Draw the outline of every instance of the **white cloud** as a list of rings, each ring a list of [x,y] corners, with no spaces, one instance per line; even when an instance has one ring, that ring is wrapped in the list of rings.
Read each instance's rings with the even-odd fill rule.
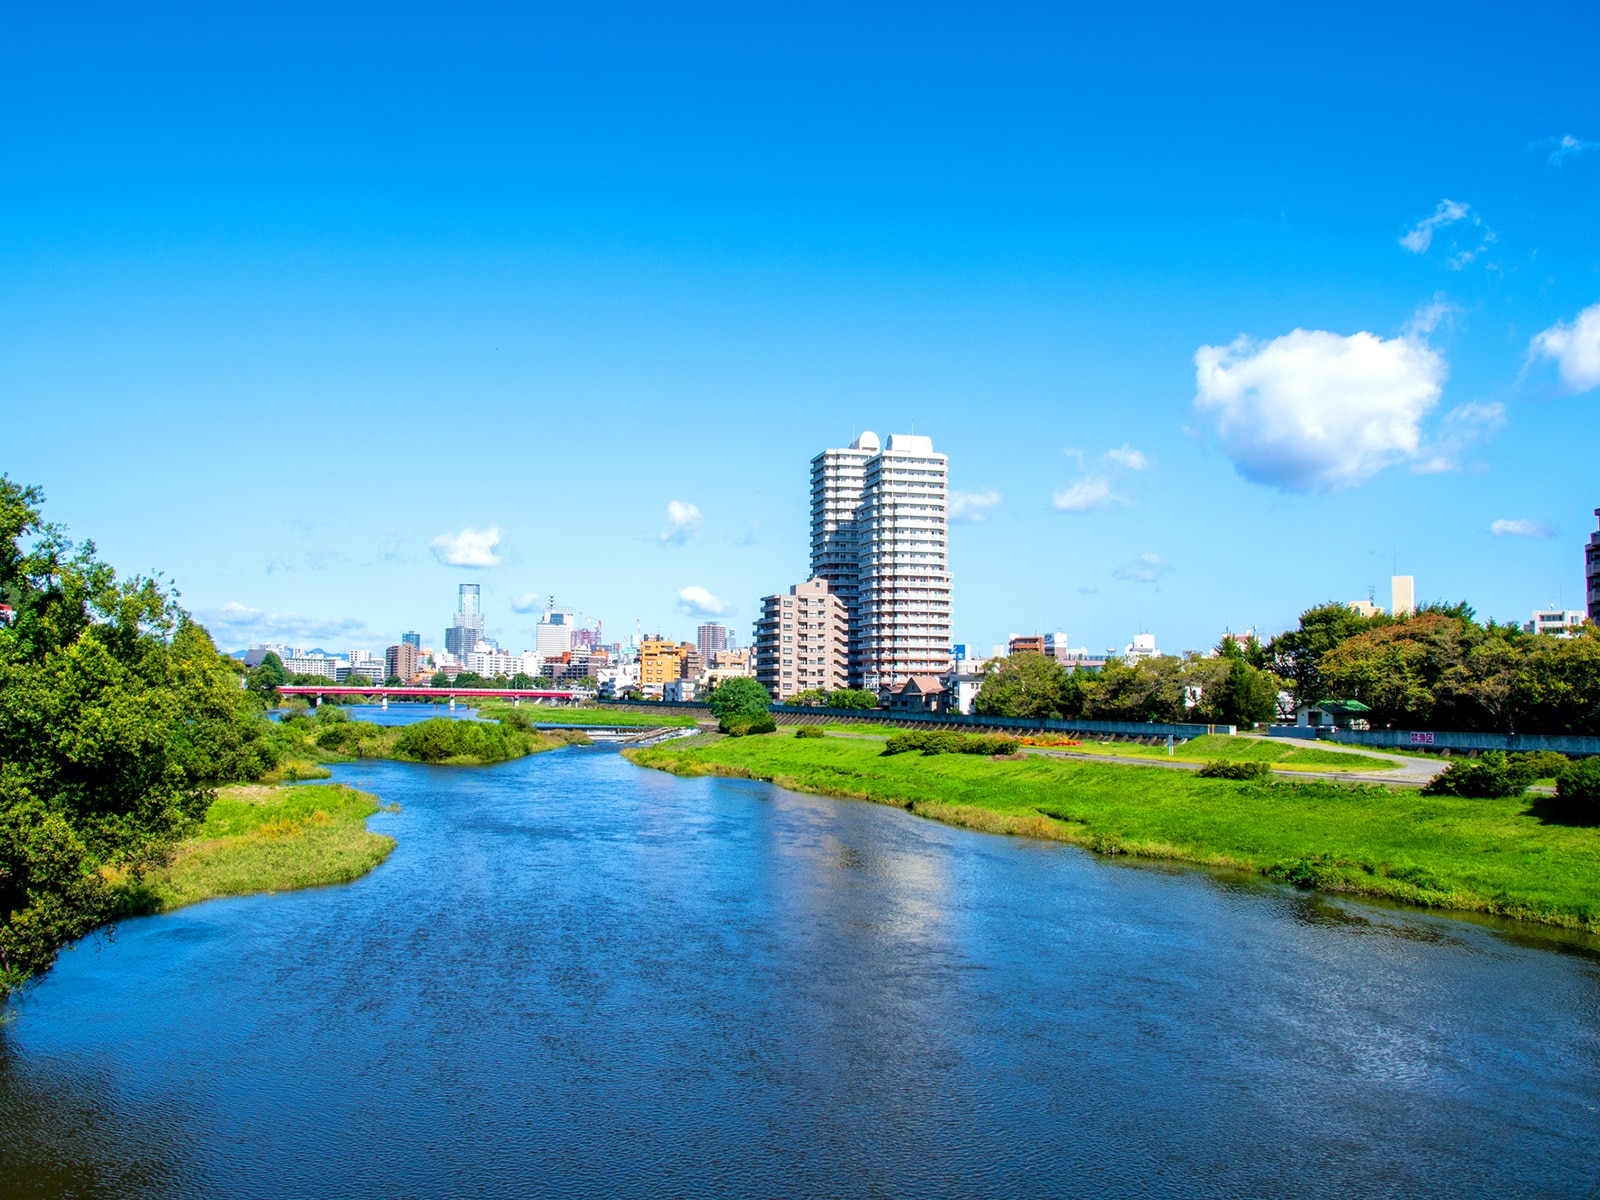
[[[1575,156],[1585,151],[1600,147],[1600,143],[1582,141],[1569,134],[1562,137],[1556,143],[1548,161],[1550,166],[1560,166],[1567,158]]]
[[[1498,537],[1519,537],[1542,540],[1552,537],[1556,531],[1550,524],[1542,520],[1524,519],[1496,519],[1490,526],[1491,535]]]
[[[197,612],[196,616],[212,633],[219,646],[226,648],[261,641],[285,641],[298,644],[335,643],[367,634],[365,622],[357,618],[314,618],[291,612],[270,612],[230,601],[215,608]]]
[[[430,547],[440,563],[451,566],[474,568],[484,568],[498,565],[502,559],[493,551],[502,539],[497,526],[491,526],[485,530],[476,530],[469,527],[455,534],[445,533],[430,541]]]
[[[530,613],[540,610],[543,606],[544,597],[535,591],[530,591],[514,598],[511,602],[511,607],[514,612],[521,613]]]
[[[1467,221],[1473,229],[1481,229],[1482,233],[1468,240],[1479,243],[1472,249],[1463,249],[1457,241],[1450,244],[1455,252],[1447,261],[1449,266],[1458,270],[1470,263],[1496,241],[1496,234],[1485,225],[1481,216],[1464,203],[1446,199],[1440,201],[1434,213],[1418,222],[1416,226],[1399,239],[1399,244],[1413,253],[1421,254],[1430,250],[1436,232],[1461,221]]]
[[[1529,357],[1556,361],[1561,379],[1571,392],[1584,392],[1600,386],[1600,304],[1595,304],[1581,311],[1571,324],[1559,322],[1535,336],[1530,343]]]
[[[1446,199],[1440,202],[1434,214],[1422,220],[1399,240],[1402,246],[1414,253],[1424,253],[1430,248],[1436,228],[1441,228],[1468,217],[1470,212],[1468,205]]]
[[[703,522],[702,514],[696,505],[673,500],[667,506],[668,528],[661,533],[660,540],[664,542],[671,542],[682,545],[697,534]]]
[[[1058,511],[1081,513],[1103,510],[1115,506],[1124,506],[1129,502],[1113,492],[1108,478],[1096,476],[1090,476],[1062,490],[1054,492],[1052,496],[1052,505]]]
[[[732,611],[732,605],[700,586],[688,586],[678,590],[679,611],[690,616],[724,616]]]
[[[1001,503],[1002,497],[998,491],[991,489],[977,492],[951,490],[948,500],[948,514],[951,521],[980,522],[986,520],[990,510]]]
[[[1417,457],[1422,451],[1421,419],[1437,404],[1447,370],[1443,357],[1420,338],[1409,336],[1386,340],[1365,331],[1351,336],[1299,329],[1263,344],[1242,336],[1226,347],[1202,346],[1195,354],[1198,410],[1213,415],[1224,451],[1245,478],[1285,490],[1329,492],[1362,484],[1385,467]]]
[[[1077,589],[1078,593],[1084,595],[1093,595],[1098,594],[1099,588],[1091,585],[1080,585]]]
[[[1420,447],[1410,469],[1416,474],[1431,474],[1459,470],[1461,456],[1474,442],[1498,429],[1504,422],[1504,405],[1497,402],[1487,403],[1468,403],[1455,407],[1444,417],[1439,435]]]
[[[1109,457],[1119,465],[1130,470],[1143,470],[1148,464],[1148,459],[1143,453],[1125,443],[1121,448],[1109,451]]]
[[[1166,573],[1172,569],[1160,556],[1153,553],[1145,553],[1132,562],[1116,568],[1112,573],[1115,578],[1126,581],[1149,583],[1156,582],[1162,574]]]

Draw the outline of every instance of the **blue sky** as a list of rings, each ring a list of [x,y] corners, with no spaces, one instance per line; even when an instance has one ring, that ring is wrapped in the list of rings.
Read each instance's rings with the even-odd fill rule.
[[[1304,17],[1281,5],[1121,10],[986,6],[372,7],[74,6],[9,12],[0,44],[0,471],[46,488],[51,513],[123,571],[164,571],[228,649],[258,638],[377,649],[411,627],[438,641],[461,580],[482,583],[490,632],[520,650],[546,597],[603,620],[608,636],[641,627],[684,637],[710,612],[747,631],[759,596],[805,577],[808,458],[860,430],[927,432],[946,453],[967,517],[951,530],[957,638],[984,646],[1038,628],[1099,649],[1151,629],[1164,649],[1210,646],[1225,627],[1279,630],[1315,601],[1386,593],[1392,563],[1417,577],[1419,598],[1465,599],[1500,620],[1582,597],[1582,556],[1600,483],[1600,124],[1592,60],[1600,19],[1592,6],[1355,6]]]

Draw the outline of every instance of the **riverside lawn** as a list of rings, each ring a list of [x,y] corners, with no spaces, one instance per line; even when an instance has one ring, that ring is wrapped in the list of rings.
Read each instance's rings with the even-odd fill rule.
[[[882,755],[883,742],[864,738],[799,739],[787,732],[732,739],[711,735],[623,751],[630,762],[683,775],[708,774],[760,779],[792,790],[875,801],[971,829],[1061,840],[1097,851],[1245,870],[1302,886],[1378,896],[1429,907],[1488,913],[1600,933],[1600,828],[1559,823],[1529,805],[1547,803],[1538,797],[1477,800],[1422,796],[1417,790],[1325,782],[1243,782],[1199,778],[1192,772],[1032,755],[1020,760],[995,760],[966,755]]]
[[[368,873],[389,856],[395,839],[366,830],[366,819],[381,809],[375,798],[343,785],[267,786],[246,784],[222,788],[197,832],[180,843],[171,862],[139,879],[122,881],[122,910],[130,914],[168,911],[213,898],[290,890],[348,882]]]

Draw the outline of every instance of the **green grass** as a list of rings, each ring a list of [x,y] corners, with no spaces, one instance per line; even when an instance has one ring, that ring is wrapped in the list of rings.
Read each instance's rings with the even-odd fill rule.
[[[578,728],[540,731],[521,727],[523,710],[518,710],[503,722],[459,721],[442,716],[411,724],[390,726],[326,716],[315,719],[286,720],[275,725],[270,736],[282,764],[264,777],[264,783],[326,777],[327,772],[313,764],[375,758],[456,766],[485,766],[573,744],[589,744],[589,738]]]
[[[126,909],[138,912],[168,911],[213,898],[290,890],[347,882],[366,874],[384,860],[394,847],[394,839],[367,831],[365,820],[380,809],[375,798],[342,785],[284,787],[241,785],[224,789],[210,808],[200,830],[180,846],[171,864],[127,886]]]
[[[1600,829],[1546,823],[1528,811],[1530,799],[1472,800],[1423,796],[1415,790],[1316,781],[1251,783],[1197,778],[1195,774],[1036,755],[1015,762],[956,755],[883,757],[879,742],[836,738],[805,740],[779,736],[732,739],[698,738],[624,752],[635,763],[683,774],[720,774],[770,780],[790,789],[896,804],[924,816],[987,831],[1053,838],[1107,853],[1122,853],[1241,869],[1325,890],[1369,894],[1432,907],[1484,912],[1600,932]]]
[[[655,713],[599,707],[561,708],[527,705],[514,709],[508,702],[483,705],[479,710],[483,717],[497,718],[513,711],[520,713],[536,724],[611,725],[633,727],[694,727],[698,721],[695,715],[667,710]]]
[[[1377,756],[1319,748],[1301,748],[1256,738],[1207,734],[1175,746],[1171,759],[1183,761],[1243,760],[1323,770],[1378,771],[1394,769],[1394,765]],[[1165,745],[1145,745],[1133,742],[1085,742],[1073,752],[1166,760],[1169,756]]]
[[[866,723],[837,722],[820,726],[826,731],[878,738],[885,738],[908,731],[906,729],[891,726]]]

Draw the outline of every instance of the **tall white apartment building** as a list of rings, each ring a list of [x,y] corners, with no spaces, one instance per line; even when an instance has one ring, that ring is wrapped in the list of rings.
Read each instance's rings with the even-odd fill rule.
[[[891,433],[884,448],[866,463],[857,526],[859,572],[858,617],[862,687],[876,692],[898,686],[913,675],[942,675],[951,662],[950,595],[947,549],[947,458],[934,450],[931,437]]]
[[[825,450],[812,460],[812,577],[825,580],[847,610],[850,684],[876,691],[896,686],[914,674],[943,674],[950,663],[950,593],[946,530],[947,461],[925,436],[894,434],[883,445],[875,434],[867,431],[845,448]]]
[[[867,464],[881,449],[877,435],[869,431],[854,439],[847,448],[826,449],[811,461],[811,578],[827,581],[830,592],[840,600],[846,613],[848,648],[847,669],[850,686],[860,686],[861,672],[858,614],[859,582],[859,538],[857,522]]]

